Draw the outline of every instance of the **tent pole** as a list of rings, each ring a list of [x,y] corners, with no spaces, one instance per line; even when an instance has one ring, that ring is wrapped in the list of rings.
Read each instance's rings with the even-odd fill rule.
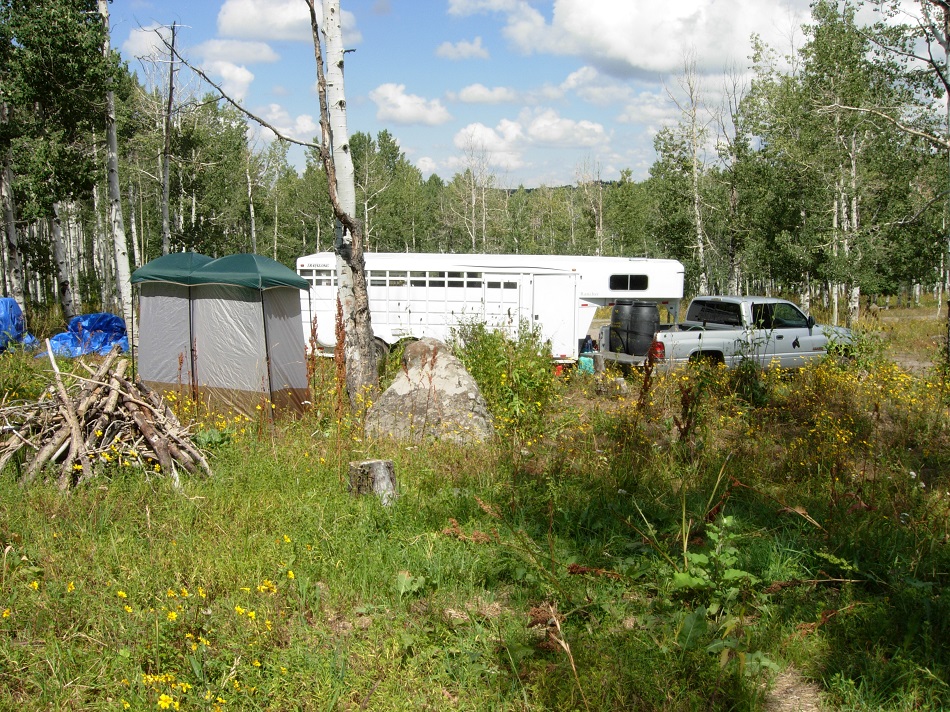
[[[197,359],[193,321],[193,286],[188,284],[188,302],[189,324],[189,340],[188,344],[189,352],[190,373],[189,384],[192,402],[198,401],[198,387],[196,367],[197,363]]]
[[[135,305],[133,302],[133,307],[131,313],[131,320],[130,331],[128,332],[132,372],[132,380],[134,383],[136,376],[136,350],[134,334],[135,334]],[[134,298],[134,292],[133,294],[133,300]]]
[[[272,407],[274,404],[273,382],[271,368],[270,347],[265,306],[265,301],[266,289],[261,289],[261,307],[265,344],[265,359],[267,370],[269,401]],[[273,420],[275,408],[269,408],[270,414],[270,419]]]

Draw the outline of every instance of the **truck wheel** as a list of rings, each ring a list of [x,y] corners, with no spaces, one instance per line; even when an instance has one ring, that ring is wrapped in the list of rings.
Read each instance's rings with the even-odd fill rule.
[[[719,365],[724,363],[724,359],[722,354],[718,352],[698,352],[691,355],[689,359],[690,363],[700,363],[712,365]]]

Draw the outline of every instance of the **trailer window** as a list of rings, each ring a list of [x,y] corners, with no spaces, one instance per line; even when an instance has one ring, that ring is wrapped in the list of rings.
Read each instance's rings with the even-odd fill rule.
[[[649,281],[647,275],[637,274],[621,274],[617,275],[611,275],[609,279],[609,289],[615,291],[643,291],[647,290]]]
[[[312,270],[313,277],[309,280],[312,286],[331,286],[334,282],[334,273],[330,270]]]

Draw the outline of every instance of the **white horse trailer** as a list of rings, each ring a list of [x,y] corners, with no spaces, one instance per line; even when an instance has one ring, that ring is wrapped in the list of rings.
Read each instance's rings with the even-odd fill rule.
[[[597,307],[611,305],[620,299],[662,303],[675,318],[683,294],[684,268],[679,261],[662,259],[545,255],[365,253],[368,296],[375,339],[388,346],[406,338],[431,337],[445,341],[454,327],[469,322],[482,322],[516,336],[522,323],[539,328],[543,338],[550,341],[553,359],[564,362],[575,361],[588,332]],[[299,257],[296,271],[312,285],[308,293],[302,291],[303,326],[308,343],[315,325],[317,352],[332,354],[334,348],[338,275],[336,254],[328,252]]]

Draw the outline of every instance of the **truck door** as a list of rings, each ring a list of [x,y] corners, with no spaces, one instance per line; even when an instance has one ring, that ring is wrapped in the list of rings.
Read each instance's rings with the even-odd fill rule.
[[[773,325],[774,303],[752,303],[752,328],[750,332],[750,355],[763,367],[769,366],[777,356],[776,338]]]
[[[782,366],[788,368],[799,367],[805,364],[812,353],[817,337],[808,327],[807,318],[798,308],[789,303],[775,303],[773,317],[773,329],[776,354],[779,358]]]
[[[815,336],[808,331],[807,319],[799,309],[790,303],[778,302],[776,303],[753,304],[753,318],[758,329],[756,333],[764,338],[757,339],[758,343],[764,341],[762,349],[763,355],[761,362],[766,366],[775,361],[784,368],[793,368],[803,365],[811,353]]]

